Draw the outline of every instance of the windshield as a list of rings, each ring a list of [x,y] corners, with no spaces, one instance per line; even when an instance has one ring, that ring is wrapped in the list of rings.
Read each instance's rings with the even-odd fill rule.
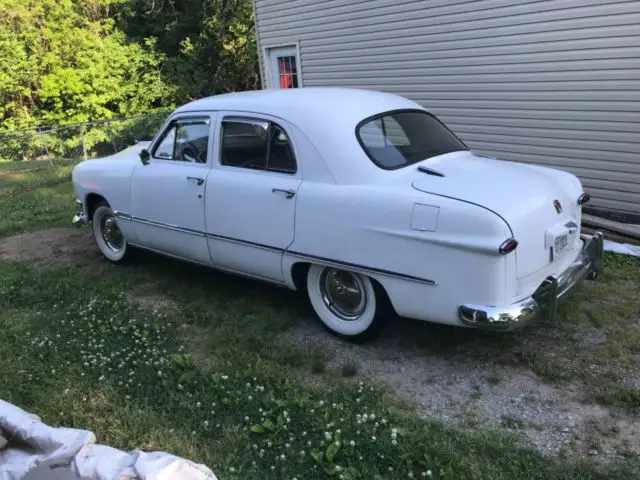
[[[467,146],[459,139],[441,122],[432,115],[424,111],[404,111],[390,112],[362,122],[356,129],[356,135],[366,153],[377,166],[386,169],[395,169],[407,166],[435,156],[462,150],[468,150]]]

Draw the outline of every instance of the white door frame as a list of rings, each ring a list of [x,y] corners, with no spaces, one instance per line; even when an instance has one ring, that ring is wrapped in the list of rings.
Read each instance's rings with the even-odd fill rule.
[[[279,88],[279,77],[277,73],[277,65],[274,65],[272,58],[272,53],[286,53],[290,56],[295,56],[296,62],[296,66],[298,85],[298,89],[303,87],[302,73],[299,42],[298,42],[288,44],[267,46],[263,48],[263,56],[265,64],[265,70],[267,78],[267,88]]]

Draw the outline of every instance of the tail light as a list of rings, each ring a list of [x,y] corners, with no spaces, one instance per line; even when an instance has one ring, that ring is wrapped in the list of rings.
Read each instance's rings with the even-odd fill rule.
[[[583,193],[578,199],[577,203],[579,204],[577,205],[582,205],[586,203],[590,200],[590,195],[586,193]]]
[[[518,241],[513,238],[509,238],[502,243],[499,248],[499,253],[503,255],[510,253],[515,250],[518,245]]]

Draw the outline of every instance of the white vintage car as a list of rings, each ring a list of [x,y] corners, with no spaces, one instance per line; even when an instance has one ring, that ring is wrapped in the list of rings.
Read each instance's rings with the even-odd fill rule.
[[[72,178],[81,212],[73,218],[76,225],[92,222],[97,246],[111,262],[125,261],[134,246],[306,292],[319,319],[330,331],[356,341],[374,336],[383,325],[385,306],[401,317],[488,330],[511,330],[544,315],[554,317],[557,303],[585,278],[595,278],[603,263],[603,238],[600,231],[587,240],[580,232],[582,204],[589,199],[576,176],[560,170],[498,160],[472,151],[432,114],[412,101],[396,95],[355,89],[305,88],[224,94],[195,101],[175,110],[150,143],[140,143],[111,157],[84,161],[74,169]]]

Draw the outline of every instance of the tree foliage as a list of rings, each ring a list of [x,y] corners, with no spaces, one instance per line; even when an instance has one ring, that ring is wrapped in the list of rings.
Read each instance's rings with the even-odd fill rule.
[[[259,83],[251,0],[0,0],[0,130],[14,129],[40,125],[55,125],[133,115],[167,107],[195,98],[227,91],[259,88]]]

